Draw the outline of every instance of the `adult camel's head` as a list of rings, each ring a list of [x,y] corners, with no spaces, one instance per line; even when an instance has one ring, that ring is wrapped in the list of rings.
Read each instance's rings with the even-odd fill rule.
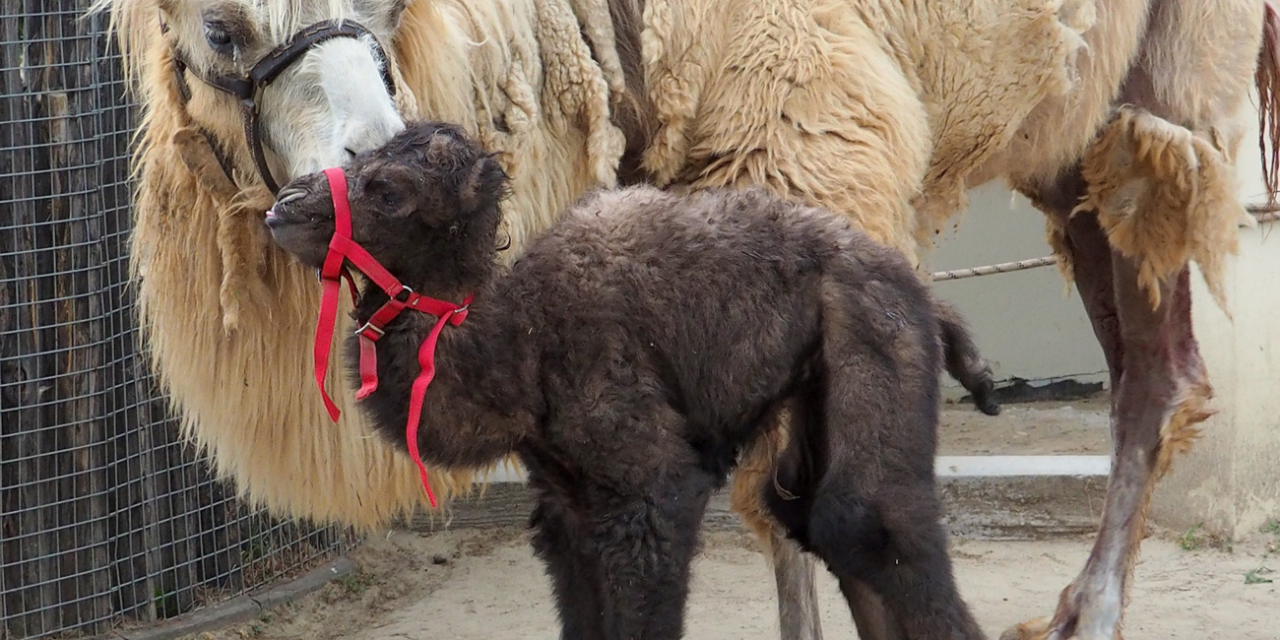
[[[168,51],[174,89],[192,124],[205,132],[221,151],[225,167],[233,166],[257,175],[272,191],[292,178],[341,164],[361,152],[382,145],[405,126],[396,107],[390,44],[407,0],[99,0],[100,7],[110,6],[128,60],[135,67],[160,41]]]

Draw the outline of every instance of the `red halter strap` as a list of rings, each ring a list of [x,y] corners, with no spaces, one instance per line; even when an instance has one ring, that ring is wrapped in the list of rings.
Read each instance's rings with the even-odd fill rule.
[[[320,274],[323,290],[314,348],[315,377],[330,416],[335,422],[341,414],[326,392],[324,383],[328,366],[328,359],[336,324],[338,290],[341,278],[346,278],[353,300],[357,297],[355,284],[345,265],[347,259],[390,297],[356,333],[359,337],[360,349],[359,368],[362,384],[356,395],[357,399],[364,399],[378,387],[375,342],[382,337],[386,325],[407,308],[439,318],[418,350],[420,371],[412,386],[406,431],[408,452],[419,470],[420,478],[432,507],[438,504],[428,482],[427,472],[419,454],[417,432],[426,391],[435,374],[434,353],[438,338],[445,324],[458,326],[465,320],[473,295],[469,294],[461,305],[420,295],[402,284],[362,247],[351,238],[350,210],[344,174],[340,167],[324,170],[330,187],[335,216],[335,230]]]

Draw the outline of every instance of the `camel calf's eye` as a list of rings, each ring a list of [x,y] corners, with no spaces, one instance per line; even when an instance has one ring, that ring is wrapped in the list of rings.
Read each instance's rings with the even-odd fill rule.
[[[384,190],[381,194],[381,199],[384,204],[389,207],[395,207],[399,205],[400,201],[398,194],[390,190]]]

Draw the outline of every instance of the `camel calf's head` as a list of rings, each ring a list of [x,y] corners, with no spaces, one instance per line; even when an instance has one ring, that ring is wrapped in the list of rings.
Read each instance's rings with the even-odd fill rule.
[[[496,159],[456,126],[437,122],[412,122],[384,146],[359,155],[344,167],[351,214],[352,238],[405,284],[432,282],[460,285],[479,269],[492,262],[501,214],[499,205],[507,190],[508,178]],[[302,176],[283,186],[266,222],[276,243],[309,267],[322,267],[335,227],[332,195],[323,171]]]

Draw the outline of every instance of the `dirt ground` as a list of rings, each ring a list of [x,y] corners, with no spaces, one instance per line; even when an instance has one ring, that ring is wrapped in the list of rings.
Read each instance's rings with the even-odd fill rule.
[[[290,605],[270,612],[257,621],[203,636],[201,640],[345,640],[552,640],[559,637],[548,581],[520,528],[431,533],[397,530],[371,539],[351,556],[359,570]],[[1274,640],[1280,637],[1280,531],[1236,543],[1232,549],[1212,548],[1197,540],[1183,540],[1169,533],[1155,533],[1146,540],[1134,579],[1125,630],[1126,640],[1201,640],[1207,636],[1235,640]],[[1092,539],[1081,538],[1020,542],[953,539],[952,555],[962,593],[992,639],[1010,624],[1050,613],[1060,591],[1084,564]],[[1105,398],[1080,401],[1005,405],[1001,417],[985,417],[966,406],[949,406],[940,429],[940,454],[1106,454],[1110,444]],[[687,638],[702,640],[777,639],[776,605],[771,575],[750,536],[723,531],[707,533],[703,551],[695,562],[692,592],[687,612]],[[849,614],[830,575],[820,572],[823,621],[826,638],[856,638]]]
[[[1105,394],[1097,394],[1084,400],[1002,404],[1001,415],[992,417],[980,413],[967,404],[948,404],[942,413],[939,429],[939,455],[1031,455],[1035,454],[1106,455],[1110,452],[1109,400]]]
[[[202,640],[322,640],[344,638],[355,640],[555,640],[558,629],[546,577],[520,529],[432,533],[397,530],[368,542],[352,555],[359,572],[333,581],[318,592],[249,624],[202,636]],[[1268,565],[1280,571],[1280,556],[1264,556],[1269,541],[1265,537],[1237,544],[1235,550],[1207,549],[1185,550],[1174,539],[1148,538],[1136,571],[1125,633],[1127,640],[1200,640],[1208,636],[1236,640],[1274,640],[1280,633],[1275,615],[1280,609],[1280,575],[1256,571],[1256,578],[1274,577],[1279,582],[1246,584],[1246,574]],[[1088,539],[1028,542],[954,541],[952,552],[961,589],[988,635],[995,637],[1010,623],[1049,611],[1060,588],[1075,574],[1088,553]],[[706,640],[777,637],[774,594],[770,574],[748,535],[716,531],[706,536],[704,549],[696,561],[685,637]],[[825,633],[828,638],[857,637],[832,579],[822,571],[820,595]]]

